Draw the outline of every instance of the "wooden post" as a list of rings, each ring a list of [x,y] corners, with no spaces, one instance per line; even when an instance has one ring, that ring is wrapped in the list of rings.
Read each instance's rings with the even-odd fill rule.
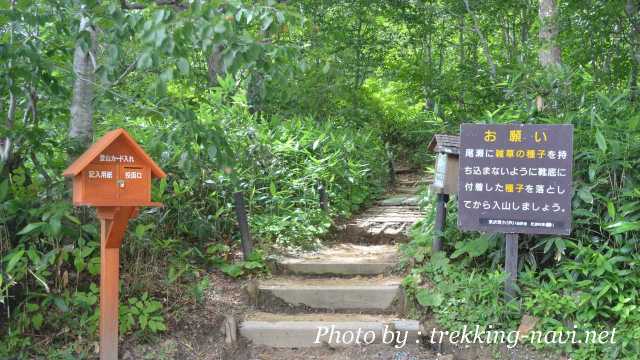
[[[517,281],[518,259],[518,246],[519,234],[515,233],[505,233],[505,271],[508,275],[505,281],[505,300],[509,301],[515,298],[516,292],[515,286]]]
[[[326,212],[328,212],[329,211],[328,196],[323,184],[320,183],[318,186],[319,201],[319,205],[322,210]]]
[[[243,194],[240,190],[234,193],[235,209],[241,235],[241,243],[243,254],[243,259],[247,260],[252,251],[252,241],[251,236],[249,230],[249,226],[245,207]]]
[[[73,205],[86,205],[95,206],[101,226],[100,233],[100,251],[101,255],[100,270],[100,311],[99,326],[100,338],[99,351],[101,360],[118,360],[119,260],[119,250],[130,218],[137,216],[139,206],[161,206],[163,204],[151,201],[151,178],[165,178],[166,174],[153,161],[126,131],[120,128],[107,133],[69,166],[63,173],[64,176],[73,177]]]
[[[446,220],[446,214],[447,210],[446,205],[449,199],[449,194],[438,193],[436,201],[436,209],[434,229],[434,235],[432,243],[432,256],[437,252],[442,250],[442,233],[444,232]]]
[[[100,308],[99,328],[100,336],[100,360],[118,360],[118,326],[119,286],[119,247],[108,247],[109,233],[113,226],[113,219],[115,212],[115,208],[98,208],[98,215],[101,225],[101,261],[100,284],[100,300],[99,304]]]

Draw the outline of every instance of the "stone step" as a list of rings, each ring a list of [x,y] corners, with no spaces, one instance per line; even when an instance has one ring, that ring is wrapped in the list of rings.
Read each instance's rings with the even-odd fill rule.
[[[411,186],[396,186],[393,190],[392,192],[398,194],[416,194],[420,189],[419,187]]]
[[[406,174],[414,172],[414,169],[413,169],[409,167],[401,166],[397,166],[399,167],[395,167],[394,170],[395,174]]]
[[[412,206],[418,206],[419,197],[417,196],[399,195],[401,196],[395,196],[380,200],[376,203],[380,206],[401,206],[405,205]]]
[[[275,273],[301,275],[337,275],[342,276],[375,275],[387,273],[393,270],[398,262],[398,256],[397,247],[393,245],[378,245],[366,246],[351,244],[336,244],[318,250],[314,252],[309,252],[278,258],[275,262]]]
[[[262,310],[281,310],[302,309],[327,310],[341,312],[356,311],[374,313],[389,313],[397,311],[402,313],[404,309],[404,296],[400,285],[402,278],[395,276],[380,276],[372,278],[359,277],[349,278],[308,278],[296,276],[280,276],[258,282],[253,301]]]
[[[397,206],[391,204],[384,206],[375,206],[353,219],[345,225],[343,230],[337,238],[344,242],[364,244],[390,244],[404,242],[408,241],[408,234],[411,227],[414,223],[422,219],[424,215],[417,206],[403,205],[405,206]]]
[[[397,186],[416,187],[424,186],[429,184],[432,183],[432,179],[428,178],[419,178],[417,179],[400,179],[395,181],[395,185]]]
[[[422,335],[420,324],[417,320],[403,320],[393,316],[357,314],[287,314],[256,313],[248,315],[239,325],[239,332],[241,336],[256,345],[279,348],[299,348],[328,346],[333,347],[363,346],[384,343],[392,346],[404,342],[408,344],[415,343]]]

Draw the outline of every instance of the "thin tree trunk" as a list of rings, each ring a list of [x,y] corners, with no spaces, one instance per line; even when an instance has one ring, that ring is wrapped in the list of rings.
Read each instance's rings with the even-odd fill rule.
[[[80,25],[80,31],[88,31],[90,34],[90,44],[88,44],[88,49],[83,49],[80,43],[76,44],[73,61],[73,67],[75,78],[73,88],[72,102],[70,108],[71,117],[70,122],[69,137],[72,144],[72,156],[77,156],[92,143],[93,135],[93,106],[95,75],[96,61],[95,53],[96,45],[96,33],[88,18],[82,17]]]
[[[486,59],[489,66],[491,80],[496,81],[496,66],[492,56],[490,52],[489,46],[487,41],[480,29],[478,20],[474,13],[471,11],[468,0],[464,0],[465,8],[472,18],[473,22],[473,28],[480,40],[484,55]]]
[[[438,74],[442,74],[444,62],[444,57],[446,49],[445,48],[445,36],[441,35],[439,43],[439,53],[438,70]],[[446,26],[445,20],[444,16],[442,19],[441,26],[441,34],[444,34],[444,30]]]
[[[434,106],[434,102],[432,98],[433,76],[433,70],[432,47],[432,35],[430,31],[423,39],[423,60],[426,66],[425,69],[423,88],[425,104],[424,105],[424,111],[428,111],[432,110]]]
[[[521,26],[520,33],[521,41],[521,45],[520,62],[525,63],[527,59],[528,48],[529,30],[529,20],[528,22],[529,13],[528,9],[525,4],[525,8],[522,9],[521,16],[522,18],[520,26]]]
[[[16,98],[11,89],[9,89],[9,105],[7,113],[6,123],[6,127],[9,131],[13,128],[15,120],[16,104]],[[0,163],[3,165],[9,162],[11,157],[12,140],[11,137],[7,137],[0,142]]]
[[[632,64],[629,82],[630,95],[630,99],[633,103],[637,100],[638,94],[638,83],[637,85],[638,69],[640,66],[640,15],[638,11],[639,7],[636,0],[627,0],[625,7],[625,11],[630,23],[630,37],[631,56]]]
[[[465,64],[465,56],[464,37],[464,33],[465,27],[464,20],[464,16],[460,16],[459,21],[459,60],[460,68],[462,69]]]
[[[247,88],[247,96],[249,112],[252,114],[261,114],[264,109],[265,92],[266,92],[264,80],[264,75],[262,71],[260,61],[256,64],[256,68],[252,70],[248,83]]]
[[[465,50],[464,41],[464,34],[465,28],[464,15],[459,16],[459,73],[461,77],[465,77],[465,71],[464,71],[466,64]],[[465,107],[464,96],[465,98],[465,91],[466,87],[462,87],[458,99],[460,110],[464,111]]]
[[[545,68],[561,66],[561,50],[557,44],[557,36],[559,32],[558,25],[558,9],[556,0],[540,0],[539,5],[539,16],[541,24],[539,34],[541,45],[539,52],[539,63]]]
[[[209,84],[212,86],[218,86],[218,76],[224,76],[225,72],[226,72],[224,66],[222,59],[222,54],[224,49],[224,45],[215,45],[212,50],[211,54],[207,59]]]
[[[12,151],[12,140],[10,136],[5,137],[7,138],[0,139],[0,173],[3,173],[2,169],[5,169],[5,165],[10,163]],[[11,86],[8,86],[9,94],[9,105],[7,110],[6,125],[6,129],[10,130],[13,128],[15,120],[16,104],[16,99]],[[15,32],[13,20],[10,25],[9,40],[10,46],[13,46],[14,30]],[[15,6],[15,0],[11,0],[11,9],[13,10]],[[8,66],[10,69],[13,63],[9,59]]]

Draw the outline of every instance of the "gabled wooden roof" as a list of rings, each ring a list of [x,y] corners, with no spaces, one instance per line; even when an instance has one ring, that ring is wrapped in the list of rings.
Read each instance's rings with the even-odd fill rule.
[[[459,155],[460,140],[459,136],[443,134],[437,134],[433,136],[433,137],[428,146],[428,150],[434,152],[442,152],[454,154]]]
[[[131,147],[135,154],[141,158],[145,162],[147,162],[151,169],[152,176],[162,178],[166,177],[166,175],[162,169],[153,161],[133,138],[123,129],[120,128],[107,133],[92,145],[66,169],[63,173],[64,176],[76,176],[111,144],[119,138],[122,137]]]

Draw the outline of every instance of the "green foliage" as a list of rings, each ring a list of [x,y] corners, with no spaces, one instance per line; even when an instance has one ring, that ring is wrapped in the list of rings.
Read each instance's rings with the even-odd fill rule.
[[[468,271],[459,265],[450,262],[448,258],[442,253],[438,253],[428,262],[421,266],[417,266],[411,269],[411,273],[403,280],[403,285],[410,294],[414,295],[418,303],[436,316],[439,324],[447,329],[460,329],[471,324],[486,328],[491,326],[495,329],[509,329],[516,324],[514,316],[518,313],[517,305],[512,302],[505,303],[502,290],[505,274],[499,271],[490,272]]]
[[[120,304],[119,311],[119,332],[122,334],[128,334],[132,332],[138,332],[143,333],[148,329],[151,333],[155,333],[167,330],[162,313],[162,305],[159,301],[151,299],[146,292],[139,297],[131,297],[124,303]]]
[[[254,250],[249,256],[246,260],[245,260],[230,264],[221,264],[220,269],[226,274],[232,277],[236,278],[241,276],[248,272],[253,272],[266,271],[265,263],[262,251],[258,250]]]

